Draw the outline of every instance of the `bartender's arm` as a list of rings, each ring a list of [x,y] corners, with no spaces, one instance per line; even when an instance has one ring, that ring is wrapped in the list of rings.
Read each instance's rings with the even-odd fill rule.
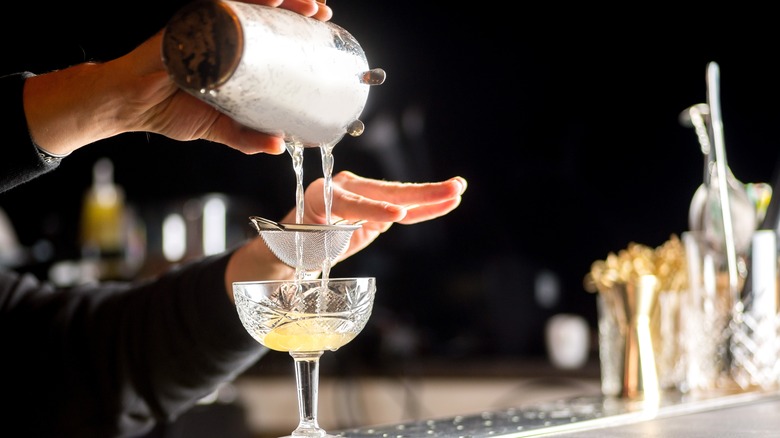
[[[28,78],[24,87],[24,109],[31,138],[38,147],[56,156],[66,155],[85,145],[126,132],[153,132],[178,140],[205,139],[224,144],[248,154],[261,153],[279,154],[285,151],[282,139],[245,128],[206,104],[180,90],[170,79],[161,58],[161,36],[160,32],[129,53],[119,58],[101,63],[87,62],[67,68]],[[254,3],[283,8],[322,20],[330,20],[333,11],[323,3],[312,0],[250,0]]]

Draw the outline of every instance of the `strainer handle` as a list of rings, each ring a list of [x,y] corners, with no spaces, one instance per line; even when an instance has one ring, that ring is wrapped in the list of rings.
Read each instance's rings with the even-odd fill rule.
[[[283,231],[284,229],[280,224],[274,221],[257,216],[250,216],[250,223],[256,228],[258,232],[262,230],[270,230],[268,229]]]

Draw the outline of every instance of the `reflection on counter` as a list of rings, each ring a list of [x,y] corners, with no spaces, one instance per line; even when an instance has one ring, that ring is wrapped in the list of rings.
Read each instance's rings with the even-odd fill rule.
[[[708,398],[688,398],[675,395],[666,397],[653,404],[621,398],[601,396],[588,396],[569,398],[514,408],[453,417],[347,430],[336,432],[338,436],[353,438],[387,437],[402,438],[425,437],[468,437],[472,438],[491,437],[532,437],[567,432],[578,432],[636,423],[647,420],[718,409],[766,400],[779,400],[780,395],[771,393],[751,392]]]
[[[319,396],[320,425],[330,432],[374,425],[388,425],[468,415],[486,410],[497,411],[533,403],[546,403],[582,395],[599,395],[598,361],[593,355],[584,367],[576,369],[558,369],[545,359],[525,360],[438,361],[427,359],[385,363],[383,367],[363,365],[354,357],[339,357],[323,357]],[[288,434],[298,421],[296,409],[297,402],[295,392],[289,389],[296,384],[289,366],[289,355],[271,353],[262,359],[255,368],[239,378],[234,385],[238,403],[244,408],[248,425],[255,438],[274,438]]]

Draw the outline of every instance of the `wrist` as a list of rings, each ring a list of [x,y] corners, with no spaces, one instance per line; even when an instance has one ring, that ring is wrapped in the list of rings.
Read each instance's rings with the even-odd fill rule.
[[[39,156],[43,162],[49,165],[57,164],[64,158],[71,154],[70,153],[62,154],[57,154],[50,152],[34,143]]]
[[[232,283],[242,281],[288,280],[295,278],[295,269],[283,263],[273,254],[260,237],[255,237],[235,251],[228,262],[225,274],[225,284],[227,292],[232,300]]]

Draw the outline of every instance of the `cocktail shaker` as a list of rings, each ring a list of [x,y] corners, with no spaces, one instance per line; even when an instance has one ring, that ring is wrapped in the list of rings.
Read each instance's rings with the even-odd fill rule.
[[[351,34],[334,23],[324,22],[282,9],[228,0],[200,0],[187,5],[173,16],[164,30],[162,54],[164,63],[174,82],[181,88],[249,127],[283,137],[287,141],[310,147],[336,144],[346,133],[356,137],[363,132],[364,126],[359,117],[365,106],[370,86],[384,83],[385,73],[382,69],[370,69],[363,49]]]

